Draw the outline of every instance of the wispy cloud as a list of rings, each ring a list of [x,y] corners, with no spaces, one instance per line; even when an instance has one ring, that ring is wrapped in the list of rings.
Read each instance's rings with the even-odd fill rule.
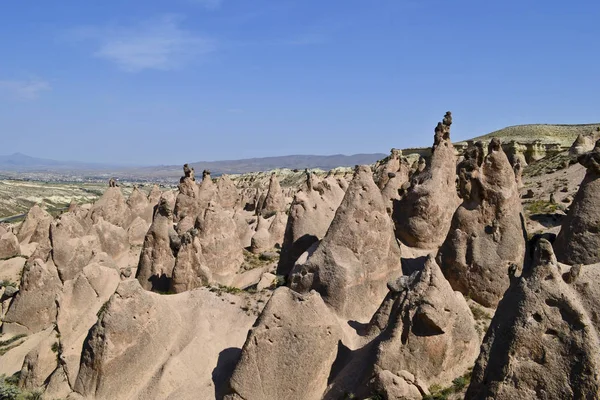
[[[214,51],[215,45],[213,40],[182,28],[181,25],[183,18],[175,15],[166,15],[159,18],[140,22],[132,26],[86,27],[77,29],[71,32],[76,39],[95,42],[97,47],[93,52],[93,56],[113,62],[121,69],[130,72],[138,72],[146,69],[165,70],[179,69],[200,56]]]
[[[220,7],[223,1],[224,0],[188,0],[189,3],[196,4],[200,5],[208,9],[216,9]]]
[[[42,92],[51,90],[51,85],[46,81],[38,79],[31,79],[29,80],[0,80],[0,94],[5,94],[12,98],[22,100],[33,100],[38,98]]]

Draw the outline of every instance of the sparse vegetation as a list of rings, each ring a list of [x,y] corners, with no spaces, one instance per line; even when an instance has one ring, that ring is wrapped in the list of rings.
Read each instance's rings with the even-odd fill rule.
[[[16,335],[11,338],[6,340],[0,341],[0,347],[4,347],[10,345],[15,342],[27,336],[26,334],[18,334],[20,335]]]
[[[491,318],[481,307],[473,303],[472,302],[469,306],[473,315],[473,316],[476,321],[481,320],[490,320]]]
[[[220,296],[222,293],[237,294],[241,293],[243,290],[236,287],[222,285],[219,285],[215,286],[210,286],[209,290],[214,293],[215,293]]]
[[[43,400],[43,395],[40,390],[26,391],[21,390],[18,386],[18,384],[20,377],[20,372],[18,372],[10,377],[6,377],[6,375],[0,375],[0,400]]]
[[[537,200],[526,204],[525,207],[526,211],[531,215],[538,214],[553,214],[559,209],[559,205],[545,200]]]
[[[423,400],[446,400],[453,394],[459,393],[465,389],[469,385],[471,377],[471,370],[464,375],[453,380],[453,382],[451,386],[443,388],[439,385],[433,385],[429,388],[430,394],[423,397]]]

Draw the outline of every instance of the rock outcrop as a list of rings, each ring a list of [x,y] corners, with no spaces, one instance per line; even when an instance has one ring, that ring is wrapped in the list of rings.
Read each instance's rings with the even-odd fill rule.
[[[208,399],[222,396],[232,363],[239,355],[239,350],[254,319],[243,312],[238,298],[225,294],[220,297],[204,288],[171,296],[163,296],[143,290],[135,279],[122,282],[103,310],[98,321],[90,331],[83,345],[80,367],[74,386],[76,392],[87,398],[104,399],[113,399],[117,396],[125,399]]]
[[[55,267],[51,260],[46,263],[37,258],[25,267],[19,289],[3,321],[2,333],[21,333],[30,334],[39,332],[49,327],[56,322],[56,297],[62,289],[62,285]]]
[[[330,177],[320,180],[313,174],[307,171],[307,178],[305,183],[295,195],[291,205],[285,231],[280,260],[277,269],[277,273],[285,276],[289,274],[298,258],[316,242],[324,237],[345,194],[346,184],[341,178]]]
[[[425,169],[416,171],[411,178],[411,184],[406,193],[401,200],[394,203],[393,217],[396,227],[396,234],[399,239],[408,246],[426,249],[435,249],[443,243],[451,224],[452,216],[460,201],[456,192],[456,158],[454,148],[450,140],[450,126],[452,122],[451,113],[447,112],[442,122],[438,123],[436,128],[430,161]]]
[[[127,228],[132,219],[132,213],[119,187],[115,185],[109,187],[100,198],[95,202],[90,211],[90,217],[95,223],[100,217],[116,226]]]
[[[521,270],[525,254],[525,240],[521,217],[522,210],[517,182],[512,168],[497,138],[490,143],[488,155],[484,158],[481,143],[471,146],[465,153],[465,158],[459,165],[459,180],[460,192],[463,202],[454,214],[448,235],[438,253],[438,262],[452,287],[486,307],[495,306],[502,297],[509,284],[508,271],[509,267]]]
[[[14,233],[10,232],[6,232],[0,236],[0,259],[4,259],[9,258],[16,256],[20,254],[20,246],[19,241],[17,237]]]
[[[263,217],[268,218],[278,212],[285,212],[286,204],[280,184],[275,173],[272,173],[270,178],[268,190],[263,202],[259,202],[260,208],[259,206],[260,213]]]
[[[558,260],[564,263],[572,265],[577,264],[590,264],[600,262],[600,204],[598,200],[600,196],[600,141],[599,139],[591,152],[581,155],[578,160],[587,170],[579,189],[573,200],[568,214],[563,221],[560,231],[555,241],[554,246]]]
[[[337,352],[337,343],[343,334],[335,319],[317,292],[312,291],[306,294],[298,294],[285,287],[281,287],[276,290],[248,335],[239,360],[230,381],[231,393],[224,399],[231,400],[277,400],[281,399],[296,400],[320,400],[327,386],[329,373]]]
[[[216,185],[216,198],[218,203],[225,209],[233,209],[236,205],[238,203],[239,197],[238,189],[236,187],[234,183],[228,175],[223,175],[218,178]]]
[[[21,244],[27,244],[31,242],[39,243],[42,246],[50,246],[49,232],[51,223],[53,218],[49,213],[36,204],[28,212],[25,220],[21,226],[17,235],[18,239]]]
[[[381,302],[387,293],[386,285],[388,280],[401,273],[400,248],[394,235],[392,222],[387,213],[379,188],[375,185],[370,168],[366,166],[357,166],[353,178],[326,234],[315,250],[304,263],[297,263],[291,273],[291,288],[297,292],[304,293],[314,289],[322,295],[325,302],[346,319],[368,320]]]
[[[598,338],[598,324],[590,319],[596,319],[596,309],[587,310],[573,286],[564,280],[572,281],[577,279],[577,273],[565,273],[557,263],[550,243],[542,238],[537,244],[532,265],[524,270],[521,278],[514,278],[510,288],[500,303],[484,340],[479,357],[474,368],[466,399],[532,399],[592,399],[600,397],[600,359],[597,350],[600,345]]]
[[[173,215],[172,211],[169,207],[167,200],[161,199],[155,211],[152,224],[145,237],[136,274],[136,278],[144,289],[166,291],[170,285],[170,281],[175,263],[176,255],[180,245],[180,241],[178,236],[173,227]]]

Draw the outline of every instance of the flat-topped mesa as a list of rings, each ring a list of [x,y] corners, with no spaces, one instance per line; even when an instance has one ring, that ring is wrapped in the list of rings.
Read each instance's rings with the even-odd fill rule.
[[[298,258],[316,242],[324,237],[344,196],[347,185],[343,178],[337,178],[332,175],[321,180],[311,172],[306,171],[306,181],[295,195],[291,205],[288,217],[281,251],[281,255],[277,269],[277,273],[285,276],[289,274]]]
[[[579,156],[578,160],[580,164],[587,168],[586,174],[572,203],[568,215],[564,218],[561,229],[554,243],[554,248],[559,261],[570,265],[579,264],[591,264],[600,262],[600,233],[599,229],[600,223],[600,178],[600,140],[598,140],[593,150]]]
[[[581,291],[577,289],[578,274],[583,271],[565,272],[557,262],[550,243],[544,239],[539,239],[536,245],[531,266],[525,268],[521,277],[513,278],[510,286],[499,305],[482,344],[480,354],[473,371],[470,385],[465,396],[466,400],[487,399],[507,400],[518,399],[597,399],[600,395],[600,361],[597,350],[599,346],[596,316],[597,305],[583,299],[587,293],[598,293],[598,282],[597,275],[583,286]]]
[[[276,213],[285,211],[286,205],[285,199],[280,185],[275,172],[273,172],[270,177],[269,186],[268,190],[261,208],[260,209],[260,214],[267,218],[268,218]]]
[[[450,126],[452,122],[451,113],[447,112],[443,120],[436,126],[431,158],[426,167],[424,159],[420,160],[417,169],[413,172],[410,185],[406,185],[406,192],[400,200],[394,201],[393,217],[396,227],[396,236],[407,246],[425,249],[435,249],[443,242],[450,226],[452,215],[460,201],[456,192],[456,158],[454,148],[450,140]]]
[[[303,255],[304,262],[298,261],[291,272],[290,287],[297,292],[305,293],[313,289],[321,293],[325,302],[344,318],[365,321],[369,319],[387,293],[387,281],[401,273],[400,248],[394,236],[392,223],[386,211],[386,207],[378,187],[374,183],[371,170],[368,166],[357,166],[352,180],[326,234],[314,251],[308,250],[307,260]]]
[[[490,142],[488,155],[483,159],[483,146],[481,142],[473,144],[465,151],[464,160],[458,165],[460,195],[463,201],[454,214],[449,232],[438,253],[437,261],[453,288],[483,305],[488,307],[496,305],[509,285],[508,268],[512,267],[520,270],[523,264],[526,246],[521,219],[522,208],[517,184],[513,170],[502,148],[499,140],[495,138]]]

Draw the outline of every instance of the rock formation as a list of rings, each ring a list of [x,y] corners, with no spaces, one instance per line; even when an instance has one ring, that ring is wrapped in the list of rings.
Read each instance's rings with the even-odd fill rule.
[[[600,196],[600,139],[591,152],[581,155],[577,161],[588,169],[570,208],[568,215],[564,218],[561,229],[555,241],[554,246],[558,260],[564,263],[572,265],[577,264],[590,264],[600,262],[600,204],[598,200]]]
[[[218,178],[216,185],[216,194],[217,200],[221,206],[226,209],[233,209],[238,202],[239,194],[237,189],[235,185],[231,179],[228,175],[223,175]]]
[[[434,143],[429,165],[423,170],[412,175],[411,184],[403,198],[394,204],[393,218],[396,226],[396,234],[399,239],[408,246],[427,249],[433,249],[439,246],[443,242],[450,227],[452,215],[459,203],[455,185],[456,177],[456,159],[453,146],[450,140],[450,126],[452,122],[451,113],[447,112],[443,121],[438,124],[435,130]]]
[[[579,134],[576,139],[573,143],[569,150],[569,154],[573,156],[578,156],[589,152],[593,150],[594,146],[594,142],[592,136],[590,136]]]
[[[170,281],[175,263],[175,257],[180,245],[180,241],[178,236],[173,227],[173,214],[166,199],[161,199],[155,211],[152,224],[145,237],[137,271],[136,278],[144,289],[166,291],[170,285]]]
[[[17,237],[14,233],[10,232],[6,232],[0,236],[0,259],[4,259],[9,258],[16,256],[20,254],[20,245]]]
[[[116,184],[109,187],[100,198],[95,202],[90,211],[90,217],[95,223],[100,216],[106,221],[118,226],[125,228],[127,228],[132,219],[131,211],[119,187]]]
[[[192,229],[184,234],[181,238],[181,246],[177,255],[171,281],[170,288],[172,292],[179,293],[191,290],[205,285],[212,282],[212,274],[202,253],[202,247],[197,237],[198,232],[197,229]]]
[[[368,320],[388,292],[386,286],[388,280],[401,273],[400,250],[393,233],[393,224],[386,212],[385,205],[378,187],[374,183],[369,166],[357,166],[353,178],[326,234],[316,249],[303,264],[297,263],[291,273],[291,289],[303,293],[314,289],[322,295],[325,302],[346,319]]]
[[[25,220],[21,226],[17,235],[18,239],[21,244],[27,244],[31,242],[39,243],[39,245],[49,247],[50,245],[49,233],[50,227],[53,217],[38,205],[36,204],[28,212]]]
[[[337,343],[343,334],[335,318],[328,309],[317,292],[312,291],[306,294],[298,294],[285,287],[281,287],[276,290],[248,335],[239,361],[230,380],[231,394],[224,398],[231,400],[251,399],[276,400],[282,399],[295,400],[319,400],[327,386],[329,373],[337,352]]]
[[[600,358],[597,351],[599,345],[598,334],[598,325],[589,318],[596,315],[596,310],[586,310],[573,285],[563,281],[577,279],[567,272],[566,277],[557,263],[549,242],[542,238],[536,245],[534,259],[531,267],[524,269],[522,277],[514,279],[504,298],[500,303],[487,333],[472,375],[471,383],[466,395],[466,399],[589,399],[598,398],[600,394]]]
[[[262,203],[258,209],[260,210],[260,214],[266,218],[268,218],[278,212],[284,212],[286,207],[285,200],[280,184],[275,173],[272,173],[270,178],[268,191]]]
[[[324,237],[344,196],[347,185],[338,178],[331,176],[319,181],[315,175],[307,171],[306,182],[295,195],[291,205],[285,231],[280,260],[277,269],[277,273],[285,276],[289,274],[298,258],[316,242]]]
[[[122,282],[101,313],[98,321],[90,331],[84,342],[79,371],[74,386],[75,391],[86,398],[105,399],[123,398],[156,400],[163,399],[219,398],[225,387],[228,367],[239,354],[239,350],[254,319],[241,310],[239,298],[225,294],[220,297],[204,288],[171,296],[163,296],[143,290],[135,279]]]
[[[490,143],[488,155],[484,158],[481,144],[471,146],[465,153],[465,158],[459,165],[459,181],[460,191],[463,202],[454,214],[451,227],[447,237],[438,253],[438,262],[453,288],[483,305],[488,307],[496,305],[509,285],[508,269],[512,266],[520,270],[523,264],[525,252],[525,241],[521,219],[521,206],[518,188],[513,170],[497,138]]]

